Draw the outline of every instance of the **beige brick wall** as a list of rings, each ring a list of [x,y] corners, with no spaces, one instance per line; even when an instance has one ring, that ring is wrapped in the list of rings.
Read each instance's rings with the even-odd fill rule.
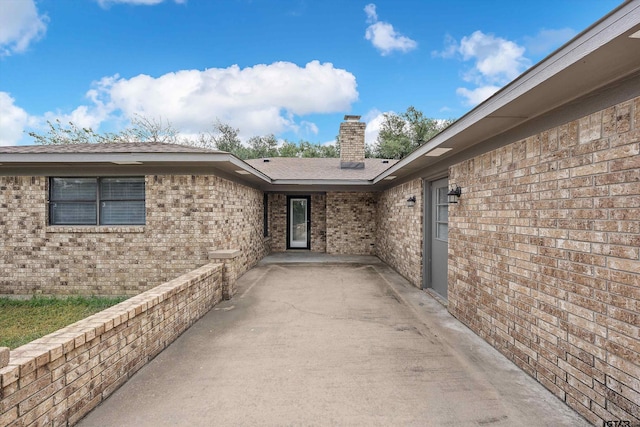
[[[376,229],[377,193],[343,192],[329,192],[326,197],[326,222],[327,226],[326,239],[326,252],[332,254],[375,255]]]
[[[423,200],[422,179],[416,179],[383,192],[378,199],[376,245],[376,255],[393,268],[418,288],[422,288],[422,260],[423,238],[423,214],[422,210]],[[406,200],[411,196],[416,196],[416,205],[411,208],[407,207]]]
[[[171,343],[194,322],[208,311],[222,298],[222,264],[209,264],[51,334],[11,351],[9,365],[0,369],[0,426],[53,425],[57,426],[74,424],[127,381],[132,375]]]
[[[0,233],[3,237],[3,249],[0,255],[0,294],[62,294],[134,295],[207,263],[210,251],[218,249],[241,249],[239,275],[251,267],[269,251],[268,243],[264,242],[262,224],[263,201],[262,192],[215,176],[146,176],[146,225],[130,227],[69,227],[47,226],[47,177],[0,177]]]
[[[285,194],[270,193],[268,196],[269,214],[269,233],[271,240],[271,250],[274,252],[281,252],[286,251],[287,221],[287,198]]]
[[[326,194],[313,194],[311,197],[311,251],[323,253],[326,252],[326,232],[327,228],[326,219]]]
[[[626,420],[640,424],[640,97],[541,133],[453,166],[450,171],[450,180],[464,188],[460,203],[450,209],[449,255],[449,311],[578,412],[599,426],[605,420]]]

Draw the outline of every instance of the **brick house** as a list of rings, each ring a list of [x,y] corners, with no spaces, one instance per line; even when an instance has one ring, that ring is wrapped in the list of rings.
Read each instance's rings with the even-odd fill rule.
[[[0,147],[0,231],[4,237],[0,265],[0,294],[135,294],[209,262],[218,250],[238,250],[240,275],[271,251],[309,250],[318,252],[377,255],[417,287],[427,289],[448,304],[448,311],[591,422],[615,419],[640,421],[640,54],[640,1],[626,2],[481,104],[400,162],[364,158],[364,123],[348,115],[340,128],[342,159],[257,159],[244,162],[227,153],[158,144],[114,144],[79,146]]]

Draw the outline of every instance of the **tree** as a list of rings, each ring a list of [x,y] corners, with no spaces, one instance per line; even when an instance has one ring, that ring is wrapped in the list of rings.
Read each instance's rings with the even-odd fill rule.
[[[157,120],[138,115],[135,115],[131,121],[131,125],[117,133],[106,133],[100,134],[96,132],[91,128],[82,128],[70,121],[67,126],[62,125],[60,120],[56,118],[55,122],[47,121],[49,128],[47,132],[43,134],[31,131],[27,134],[34,139],[36,143],[45,145],[66,144],[98,143],[121,142],[145,142],[178,143],[189,143],[190,141],[185,139],[181,139],[178,132],[167,120],[166,124],[162,119]]]
[[[339,145],[327,145],[313,144],[303,140],[298,144],[286,141],[278,148],[278,142],[274,135],[258,136],[251,137],[244,145],[239,137],[239,129],[233,127],[218,120],[214,123],[212,131],[201,133],[192,138],[183,138],[178,130],[174,128],[170,122],[136,115],[128,127],[116,133],[106,133],[100,134],[89,128],[80,128],[71,121],[65,126],[58,119],[54,122],[47,121],[50,129],[45,133],[28,132],[37,144],[70,144],[93,143],[130,142],[154,142],[186,145],[228,152],[243,160],[255,158],[270,157],[339,157]]]
[[[131,124],[126,128],[118,133],[109,135],[113,138],[113,142],[150,142],[176,144],[188,142],[189,141],[181,138],[178,130],[174,128],[168,120],[163,122],[162,118],[157,119],[135,114],[131,120]]]
[[[90,128],[80,128],[70,121],[68,126],[63,126],[60,120],[56,118],[55,122],[47,121],[49,128],[48,132],[44,134],[39,134],[35,132],[29,132],[28,135],[34,138],[35,142],[43,145],[66,144],[89,143],[94,143],[107,142],[109,135],[99,135]]]
[[[233,154],[240,159],[247,159],[249,156],[249,150],[241,142],[239,136],[239,129],[233,127],[218,120],[213,126],[214,132],[210,132],[205,134],[201,133],[198,137],[196,146],[207,148],[214,148],[218,150],[228,152]]]
[[[276,157],[278,156],[277,141],[274,135],[272,134],[265,136],[256,136],[249,138],[248,142],[250,153],[251,158]]]
[[[283,144],[278,148],[278,156],[281,157],[298,157],[299,155],[299,145],[293,142],[287,141],[285,140]]]
[[[392,113],[385,113],[383,122],[372,154],[377,158],[399,159],[403,158],[416,149],[425,143],[451,124],[455,120],[438,120],[426,117],[422,112],[410,105],[405,112],[400,114]]]

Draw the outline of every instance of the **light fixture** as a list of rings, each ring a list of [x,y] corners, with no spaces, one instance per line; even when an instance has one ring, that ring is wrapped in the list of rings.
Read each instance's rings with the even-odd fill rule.
[[[456,185],[456,187],[451,189],[447,194],[448,198],[448,203],[452,204],[454,203],[458,203],[458,200],[461,195],[462,191],[460,187]]]
[[[438,147],[430,151],[425,154],[426,157],[437,157],[442,155],[452,150],[452,148]]]
[[[416,202],[416,198],[415,196],[411,196],[407,199],[406,204],[407,202],[407,207],[414,207]]]
[[[385,176],[384,180],[392,180],[396,178],[396,176],[392,175],[390,175],[386,177]]]
[[[250,172],[245,170],[236,170],[235,172],[242,175],[246,175],[250,174]]]

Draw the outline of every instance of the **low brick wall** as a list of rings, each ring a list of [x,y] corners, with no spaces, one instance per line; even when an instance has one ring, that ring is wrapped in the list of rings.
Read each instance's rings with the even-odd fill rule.
[[[222,299],[223,264],[208,264],[56,332],[11,351],[8,365],[0,369],[0,426],[57,425],[74,424],[130,378],[133,374],[164,349],[192,324]]]

